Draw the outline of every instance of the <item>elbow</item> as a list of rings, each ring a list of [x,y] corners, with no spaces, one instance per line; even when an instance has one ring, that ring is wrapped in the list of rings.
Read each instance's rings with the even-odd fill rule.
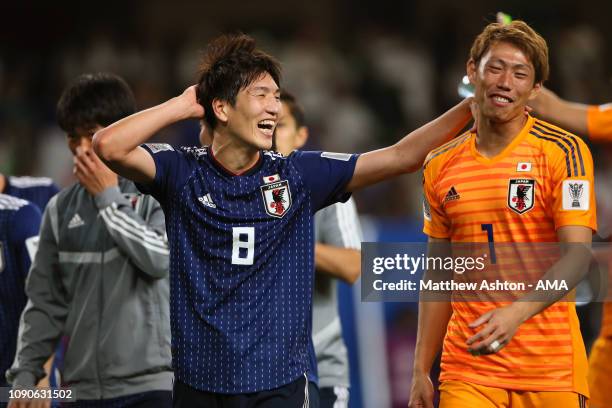
[[[109,131],[107,127],[96,132],[93,137],[92,142],[92,146],[95,153],[105,162],[111,162],[119,160],[120,155],[112,142],[112,131]]]
[[[166,279],[169,275],[169,260],[167,256],[161,259],[154,263],[151,272],[152,277],[156,279]]]
[[[361,266],[360,262],[354,265],[349,265],[349,266],[346,271],[345,276],[345,282],[351,285],[353,284],[360,278],[361,274]]]

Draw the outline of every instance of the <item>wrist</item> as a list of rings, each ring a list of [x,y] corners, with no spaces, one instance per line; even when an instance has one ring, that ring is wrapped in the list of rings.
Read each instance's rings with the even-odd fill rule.
[[[532,315],[536,313],[535,308],[535,302],[525,301],[523,302],[519,301],[515,301],[510,307],[513,311],[513,315],[517,316],[521,324],[528,320]]]
[[[431,369],[431,365],[424,364],[423,362],[418,362],[416,360],[413,366],[413,375],[422,375],[429,376]]]
[[[124,198],[119,189],[118,185],[114,185],[107,188],[102,191],[94,196],[94,200],[96,205],[99,210],[101,210],[112,204],[114,202],[118,202]]]

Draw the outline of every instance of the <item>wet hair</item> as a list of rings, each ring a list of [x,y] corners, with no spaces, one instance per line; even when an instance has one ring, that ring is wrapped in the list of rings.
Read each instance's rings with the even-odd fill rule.
[[[132,114],[136,111],[136,103],[133,93],[127,83],[119,76],[109,73],[90,73],[81,75],[71,82],[64,90],[57,104],[56,113],[59,126],[70,135],[76,134],[78,129],[90,129],[99,125],[105,127],[123,118]]]
[[[279,62],[271,56],[256,48],[256,41],[251,37],[244,34],[231,34],[218,37],[209,44],[200,67],[200,74],[197,86],[197,95],[199,103],[204,107],[205,113],[204,120],[211,130],[215,128],[217,119],[212,108],[212,102],[216,99],[228,102],[234,107],[239,92],[247,87],[267,72],[280,87],[280,79],[281,71]]]
[[[526,23],[520,20],[515,20],[508,24],[494,23],[487,25],[483,31],[477,36],[472,45],[469,57],[478,65],[481,59],[492,45],[499,42],[507,42],[512,44],[519,48],[528,58],[534,67],[535,73],[535,83],[542,83],[548,79],[549,72],[548,51],[548,47],[546,41],[534,30]]]
[[[289,92],[283,89],[280,94],[281,102],[287,106],[289,110],[291,115],[294,119],[296,124],[296,128],[301,128],[299,127],[305,126],[305,117],[304,110],[293,95]]]

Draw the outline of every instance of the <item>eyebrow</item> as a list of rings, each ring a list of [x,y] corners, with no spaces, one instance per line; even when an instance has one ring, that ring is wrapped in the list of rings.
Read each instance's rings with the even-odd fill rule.
[[[251,88],[251,91],[257,91],[272,92],[275,94],[280,94],[280,90],[281,89],[277,88],[274,90],[272,90],[272,88],[265,86],[256,86]]]
[[[524,69],[533,70],[532,66],[528,64],[519,63],[517,64],[511,64],[507,63],[504,59],[497,58],[489,60],[488,64],[494,63],[498,63],[501,64],[505,66],[510,66],[515,69]]]

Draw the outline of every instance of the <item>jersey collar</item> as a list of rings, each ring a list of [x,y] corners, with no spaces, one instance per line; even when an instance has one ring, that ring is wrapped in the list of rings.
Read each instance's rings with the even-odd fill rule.
[[[263,163],[263,156],[262,151],[258,151],[258,160],[250,167],[238,173],[233,172],[225,167],[215,158],[211,147],[209,147],[208,150],[212,165],[216,168],[222,173],[230,177],[242,176],[246,176],[251,175],[255,173],[259,170]]]

